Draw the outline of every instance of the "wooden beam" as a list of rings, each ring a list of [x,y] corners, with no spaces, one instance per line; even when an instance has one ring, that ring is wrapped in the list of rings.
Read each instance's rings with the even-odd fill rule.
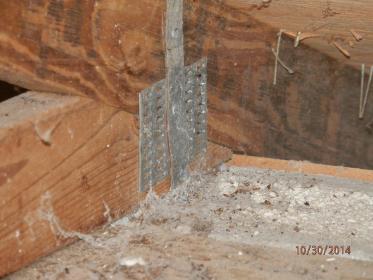
[[[133,210],[147,194],[138,192],[138,122],[136,116],[116,108],[102,105],[89,99],[78,97],[29,92],[0,104],[0,277],[14,271],[51,252],[79,238],[85,239],[89,242],[94,242],[94,238],[84,235],[100,226],[116,219]],[[220,146],[210,144],[208,157],[210,166],[219,164],[223,161],[230,159],[230,153]],[[169,189],[170,183],[169,179],[156,186],[156,191],[163,193]]]
[[[40,0],[36,1],[20,0],[18,1],[0,1],[0,79],[32,90],[36,90],[85,96],[100,100],[111,105],[123,108],[130,112],[138,112],[138,93],[149,86],[165,77],[164,53],[162,29],[165,10],[165,0],[103,0],[99,1],[91,0]]]
[[[275,58],[271,49],[276,46],[278,29],[270,26],[259,21],[251,15],[252,8],[230,4],[234,1],[219,1],[213,0],[199,1],[185,0],[184,14],[186,61],[188,65],[201,56],[208,56],[209,114],[209,140],[231,148],[238,153],[275,158],[312,161],[318,163],[373,169],[373,163],[373,106],[368,102],[364,120],[359,120],[360,71],[340,61],[304,44],[294,49],[294,40],[283,35],[279,57],[296,72],[291,76],[281,67],[279,68],[277,86],[273,85]]]
[[[373,10],[373,3],[369,0],[358,0],[354,1],[346,0],[313,1],[305,0],[289,0],[273,1],[266,7],[259,8],[260,0],[225,0],[228,4],[233,6],[238,9],[250,9],[250,15],[262,22],[270,25],[278,30],[285,29],[295,32],[312,33],[320,35],[304,41],[304,43],[319,51],[329,55],[336,59],[348,64],[359,67],[362,63],[369,64],[373,64],[373,20],[372,16]],[[351,55],[349,59],[340,54],[340,53],[331,42],[338,41]],[[363,39],[358,42],[351,31],[357,32]]]
[[[57,96],[51,94],[27,93],[1,104],[0,109],[0,221],[0,276],[13,271],[50,252],[72,241],[70,232],[88,232],[94,228],[120,216],[132,209],[138,201],[137,180],[138,131],[136,117],[114,108],[101,106],[90,100],[77,97]]]
[[[131,112],[137,112],[137,92],[164,78],[164,45],[162,28],[164,28],[165,0],[142,0],[138,1],[122,0],[83,1],[75,0],[41,0],[35,1],[22,0],[18,1],[1,1],[0,6],[0,79],[31,89],[89,96],[115,106],[120,106]],[[227,11],[238,11],[262,22],[273,26],[275,30],[286,29],[295,32],[311,32],[320,35],[305,41],[308,45],[341,61],[358,67],[361,63],[373,64],[373,40],[371,34],[373,27],[373,21],[370,15],[373,11],[373,6],[370,0],[360,0],[356,1],[342,0],[326,1],[322,3],[304,0],[294,0],[272,1],[268,8],[259,8],[260,0],[235,0],[211,1],[193,1],[196,6],[199,2],[206,7],[214,3],[216,13],[209,19],[212,25],[218,17],[225,18],[218,13],[227,15]],[[333,41],[336,41],[351,54],[351,59],[345,59],[334,46]],[[361,35],[363,39],[357,42],[351,30]],[[237,44],[233,35],[231,44]]]
[[[373,182],[373,171],[360,169],[350,168],[339,166],[324,165],[301,161],[291,161],[249,156],[238,155],[234,155],[231,161],[230,160],[227,164],[231,166],[242,167],[249,167],[271,169],[288,172],[293,172],[314,175],[324,175],[353,180],[365,181],[366,182]]]

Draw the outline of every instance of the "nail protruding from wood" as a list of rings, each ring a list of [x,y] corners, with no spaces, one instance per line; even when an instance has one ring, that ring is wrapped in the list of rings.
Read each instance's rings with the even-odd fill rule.
[[[353,36],[355,39],[355,40],[359,42],[359,41],[363,40],[363,36],[359,33],[353,29],[350,30],[350,31]]]
[[[278,57],[277,56],[278,62],[284,69],[288,71],[289,74],[293,74],[296,72],[289,67]],[[272,52],[276,57],[276,53],[274,49],[272,47]]]
[[[347,58],[350,58],[351,57],[350,53],[337,42],[335,41],[333,41],[333,45]]]
[[[274,76],[273,85],[276,85],[277,83],[278,63],[279,65],[279,55],[281,42],[283,30],[280,30],[278,34],[277,33],[278,38],[277,43],[275,55],[275,61]]]
[[[295,40],[294,45],[294,47],[298,47],[299,45],[302,41],[307,39],[321,37],[321,35],[319,34],[307,32],[303,33],[304,32],[297,32],[297,33],[290,31],[286,31],[286,29],[283,33],[291,38],[292,38]]]
[[[361,85],[360,94],[359,113],[359,119],[363,119],[364,117],[366,107],[368,98],[369,96],[370,90],[373,74],[373,66],[370,67],[370,70],[368,82],[366,89],[364,89],[365,85],[365,64],[362,64],[361,71]]]

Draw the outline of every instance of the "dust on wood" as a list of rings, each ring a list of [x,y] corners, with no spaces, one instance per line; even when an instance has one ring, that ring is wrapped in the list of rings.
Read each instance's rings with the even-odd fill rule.
[[[0,276],[14,271],[78,239],[83,239],[93,244],[92,239],[85,234],[122,216],[136,208],[139,202],[147,195],[138,191],[138,124],[135,116],[117,108],[106,106],[86,98],[45,93],[29,92],[0,104],[0,221]],[[230,151],[217,145],[208,144],[207,164],[218,165],[231,157]],[[34,124],[52,131],[48,140],[49,144],[36,133]],[[163,194],[171,188],[169,178],[155,186],[155,191],[159,194]]]
[[[12,280],[47,278],[70,279],[247,279],[248,275],[253,278],[266,279],[351,279],[366,278],[372,275],[373,248],[371,244],[372,237],[369,230],[373,225],[372,206],[371,201],[373,194],[365,184],[357,181],[346,181],[325,177],[290,174],[260,169],[227,168],[223,166],[218,173],[201,176],[196,175],[182,187],[169,193],[162,200],[151,192],[139,209],[132,215],[91,235],[95,243],[81,241],[5,279]],[[343,258],[336,256],[297,256],[296,245],[312,243],[351,245],[351,254]]]

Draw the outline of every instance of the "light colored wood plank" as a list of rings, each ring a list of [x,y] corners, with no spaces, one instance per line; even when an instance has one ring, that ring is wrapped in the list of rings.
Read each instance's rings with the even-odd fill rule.
[[[136,116],[116,108],[103,105],[85,98],[42,93],[29,92],[0,104],[0,276],[12,272],[53,251],[72,242],[78,238],[82,238],[92,242],[92,238],[84,235],[103,225],[123,216],[133,210],[147,194],[138,192],[138,121]],[[207,163],[215,166],[231,158],[225,148],[210,143]],[[156,186],[155,190],[159,195],[168,192],[170,185],[170,178]]]
[[[74,232],[86,233],[99,226],[128,212],[138,203],[140,195],[137,191],[138,132],[136,117],[130,114],[111,107],[102,106],[90,100],[78,97],[58,96],[51,94],[27,93],[1,104],[0,109],[0,261],[0,276],[13,271],[48,253],[72,241],[78,235]]]
[[[234,155],[231,161],[230,160],[227,164],[231,166],[246,167],[250,167],[271,169],[289,172],[293,172],[316,175],[325,175],[348,179],[364,181],[373,183],[373,171],[371,170],[358,169],[339,166],[324,165],[318,164],[302,161],[291,161],[249,156],[238,155]]]
[[[164,53],[162,27],[165,8],[165,0],[103,0],[99,1],[91,0],[82,1],[78,0],[19,0],[15,1],[0,1],[0,79],[33,90],[79,95],[93,98],[114,106],[125,108],[128,112],[138,112],[138,92],[165,77],[164,64]]]

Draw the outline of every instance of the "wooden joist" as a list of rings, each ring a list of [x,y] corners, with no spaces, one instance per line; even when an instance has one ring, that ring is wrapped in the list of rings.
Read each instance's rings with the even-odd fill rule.
[[[287,172],[296,173],[300,173],[310,175],[321,175],[332,176],[336,178],[343,178],[345,179],[361,181],[373,183],[373,170],[367,170],[361,169],[327,165],[317,164],[312,163],[303,161],[292,161],[258,157],[247,156],[241,155],[234,155],[231,161],[227,163],[229,166],[233,166],[247,168],[247,167],[256,168],[262,168]]]
[[[102,105],[86,98],[57,95],[53,94],[29,92],[0,104],[0,276],[12,272],[37,259],[79,238],[92,239],[83,235],[102,225],[114,220],[133,210],[146,194],[138,192],[138,121],[136,116],[116,108]],[[207,156],[209,166],[215,166],[230,158],[230,151],[210,143]],[[157,186],[156,190],[161,193],[166,192],[171,184],[169,179]]]
[[[118,217],[134,207],[139,198],[137,191],[137,172],[138,138],[137,122],[134,116],[114,108],[101,106],[92,101],[78,97],[68,97],[36,93],[28,93],[1,104],[0,111],[0,232],[0,276],[13,271],[71,241],[65,237],[72,237],[66,232],[86,232],[110,220]]]
[[[36,90],[85,96],[93,98],[114,106],[123,108],[130,112],[138,112],[138,93],[149,86],[165,77],[164,51],[162,29],[166,5],[164,0],[100,0],[41,0],[35,1],[20,0],[16,1],[0,1],[0,79],[29,89]]]
[[[373,12],[373,3],[369,0],[329,0],[321,1],[299,0],[291,0],[271,1],[267,8],[254,7],[253,5],[262,3],[262,0],[224,0],[230,5],[238,9],[250,10],[250,15],[254,17],[260,21],[270,25],[277,29],[284,29],[295,32],[310,33],[317,34],[320,36],[305,40],[304,43],[312,47],[321,52],[331,56],[345,63],[358,67],[363,63],[368,65],[373,64],[373,17],[371,16]],[[332,42],[337,42],[351,54],[349,59],[343,56],[334,46]],[[357,40],[360,36],[362,40]]]
[[[294,40],[284,35],[280,51],[280,58],[296,72],[292,76],[279,66],[277,85],[273,85],[275,58],[271,50],[276,46],[278,29],[259,21],[251,15],[255,11],[248,5],[238,5],[238,1],[221,1],[211,0],[199,1],[185,0],[184,16],[186,57],[186,63],[190,64],[201,56],[208,56],[209,116],[209,140],[231,148],[238,153],[275,158],[312,161],[318,163],[373,169],[372,125],[373,121],[373,106],[370,101],[367,105],[364,120],[358,120],[361,71],[302,43],[298,48],[294,48]]]
[[[238,0],[217,1],[213,0],[198,1],[184,0],[184,23],[186,64],[191,64],[207,54],[209,67],[209,140],[228,146],[238,153],[287,159],[306,160],[322,163],[373,169],[372,135],[373,107],[368,103],[364,121],[358,120],[360,80],[360,70],[347,66],[344,60],[332,58],[319,48],[312,48],[305,44],[314,40],[306,40],[297,48],[293,47],[293,39],[284,37],[279,56],[297,72],[291,76],[280,67],[277,86],[273,87],[274,57],[271,48],[275,47],[276,37],[280,24],[269,16],[259,18],[272,26],[258,20],[260,14],[276,13],[272,6],[279,7],[278,13],[282,13],[281,2],[286,8],[289,1],[273,2],[270,8],[259,10]],[[111,0],[99,1],[21,1],[2,1],[0,7],[0,78],[30,88],[84,95],[99,99],[109,104],[121,107],[130,112],[137,112],[138,104],[137,94],[140,90],[165,77],[163,33],[165,5],[164,0],[119,1]],[[80,21],[81,29],[74,29],[72,24]],[[287,26],[296,31],[295,26]]]
[[[358,120],[359,107],[360,71],[347,65],[345,59],[327,43],[328,50],[315,43],[319,39],[325,43],[332,33],[341,33],[346,22],[340,14],[323,18],[323,11],[328,10],[327,6],[318,7],[308,1],[272,1],[269,8],[259,10],[252,5],[258,1],[224,0],[206,0],[202,1],[184,0],[184,25],[186,56],[186,64],[191,64],[207,54],[209,63],[209,140],[231,147],[239,153],[288,159],[305,160],[329,164],[366,168],[373,168],[372,136],[373,106],[368,103],[364,120]],[[1,1],[0,6],[0,78],[18,85],[33,89],[89,96],[133,113],[138,111],[138,92],[165,77],[164,34],[166,0],[119,1],[115,0],[89,1],[67,0],[63,1],[45,0],[31,1],[21,0],[17,1]],[[278,29],[287,28],[294,32],[303,31],[312,32],[299,24],[308,19],[314,21],[320,11],[321,19],[333,27],[330,31],[317,38],[306,40],[296,49],[293,38],[283,38],[280,54],[281,59],[295,70],[295,74],[291,76],[280,67],[277,87],[273,86],[274,56],[271,49],[276,45]],[[366,4],[366,11],[370,10],[371,4],[363,0],[351,4],[345,0],[335,0],[329,8],[355,19],[358,9],[347,12],[349,5],[356,8],[357,3]],[[361,31],[361,24],[354,25],[347,29],[348,36],[352,36],[350,29]],[[294,6],[300,14],[292,13],[288,21],[286,14]],[[309,7],[309,15],[302,11],[301,7]],[[333,49],[335,56],[329,56],[329,48]],[[332,19],[338,21],[335,25],[331,23]]]

